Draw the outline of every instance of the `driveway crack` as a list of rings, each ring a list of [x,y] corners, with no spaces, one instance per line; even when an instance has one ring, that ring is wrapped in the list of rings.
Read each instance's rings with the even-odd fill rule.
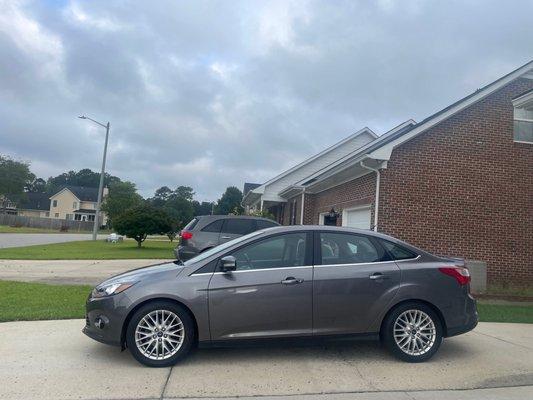
[[[494,336],[484,333],[479,332],[477,331],[473,331],[473,333],[481,335],[492,338],[498,340],[502,341],[509,344],[527,349],[529,350],[533,350],[533,348],[519,344]]]
[[[170,379],[172,373],[173,367],[170,367],[170,369],[165,381],[164,385],[163,386],[161,394],[159,399],[162,400],[164,399],[164,395],[166,391],[167,386]]]

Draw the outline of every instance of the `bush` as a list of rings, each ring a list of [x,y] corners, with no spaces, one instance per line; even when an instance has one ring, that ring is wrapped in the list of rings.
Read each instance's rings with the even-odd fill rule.
[[[165,234],[172,230],[168,215],[163,211],[148,205],[142,205],[127,210],[114,219],[113,225],[117,233],[135,239],[140,248],[148,235],[155,234]]]

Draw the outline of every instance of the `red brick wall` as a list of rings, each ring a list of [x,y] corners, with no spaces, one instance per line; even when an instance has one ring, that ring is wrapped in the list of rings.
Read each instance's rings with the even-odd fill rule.
[[[319,213],[329,212],[333,207],[340,215],[337,221],[337,225],[342,225],[342,210],[345,209],[370,204],[372,208],[372,222],[373,220],[373,212],[375,193],[375,173],[369,173],[369,174],[319,193],[311,195],[307,195],[304,216],[304,223],[309,224],[319,224]]]
[[[467,259],[487,261],[489,282],[533,283],[533,145],[513,142],[513,114],[512,99],[533,88],[533,81],[521,79],[510,84],[394,150],[387,169],[382,170],[380,201],[379,231],[392,235],[436,254],[463,257]],[[372,222],[375,191],[375,174],[372,173],[314,195],[306,195],[304,217],[304,224],[315,224],[319,223],[319,213],[329,211],[332,207],[341,214],[343,209],[366,204],[372,204]],[[289,204],[286,211],[288,222]],[[297,209],[299,223],[299,203]]]
[[[533,81],[522,79],[510,84],[394,150],[387,168],[382,173],[380,204],[379,230],[407,241],[437,254],[458,256],[487,262],[489,281],[533,282],[533,144],[513,143],[513,110],[511,99],[533,88]]]

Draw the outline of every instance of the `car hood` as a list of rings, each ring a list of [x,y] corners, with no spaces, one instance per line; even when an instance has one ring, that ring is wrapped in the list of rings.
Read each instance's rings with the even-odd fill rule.
[[[173,262],[164,262],[166,263],[157,264],[139,268],[128,271],[114,276],[104,281],[97,286],[105,285],[116,282],[129,281],[137,281],[149,278],[157,274],[163,273],[174,270],[178,273],[183,269],[183,265],[180,265]]]

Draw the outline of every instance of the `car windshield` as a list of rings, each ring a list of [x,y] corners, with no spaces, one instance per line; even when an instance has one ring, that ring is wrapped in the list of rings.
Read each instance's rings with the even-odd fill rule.
[[[196,256],[184,262],[184,265],[190,265],[196,263],[205,259],[238,243],[247,239],[261,234],[264,230],[260,230],[248,234],[243,236],[241,236],[212,248],[203,252]]]

